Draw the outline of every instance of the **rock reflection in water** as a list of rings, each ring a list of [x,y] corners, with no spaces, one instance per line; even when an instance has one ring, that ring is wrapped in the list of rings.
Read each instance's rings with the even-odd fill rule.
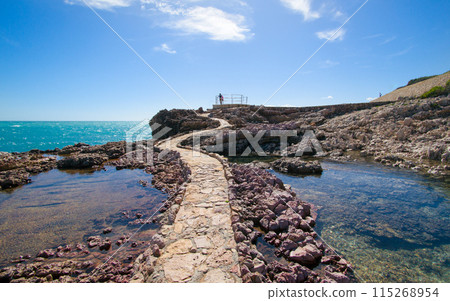
[[[286,184],[290,184],[298,193],[301,198],[322,208],[319,212],[318,222],[316,229],[324,239],[346,257],[355,267],[357,272],[365,281],[374,282],[450,282],[449,264],[450,244],[449,210],[450,190],[443,182],[437,182],[411,172],[406,172],[367,163],[337,163],[324,161],[322,165],[325,171],[321,177],[311,177],[299,178],[275,173]]]

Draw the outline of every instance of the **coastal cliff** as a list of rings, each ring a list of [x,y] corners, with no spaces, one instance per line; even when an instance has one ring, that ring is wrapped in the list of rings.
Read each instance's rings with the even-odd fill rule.
[[[391,103],[371,103],[367,106],[357,104],[304,108],[262,108],[258,111],[257,107],[225,109],[211,111],[211,116],[226,118],[234,125],[233,131],[236,131],[236,142],[237,154],[251,146],[248,140],[241,132],[246,131],[255,136],[258,131],[265,131],[260,140],[260,145],[267,155],[280,156],[280,138],[271,136],[269,131],[280,130],[293,130],[297,132],[297,136],[288,137],[288,156],[294,156],[298,146],[306,131],[311,130],[320,143],[326,157],[337,160],[353,160],[357,158],[370,158],[386,165],[414,170],[444,178],[449,176],[450,146],[449,125],[450,109],[450,98],[446,96],[434,98],[404,100]],[[224,131],[223,142],[224,148],[220,151],[212,150],[228,156],[229,136],[230,131]],[[201,140],[202,148],[207,149],[216,144],[216,137],[205,137]],[[315,155],[314,151],[305,155]]]

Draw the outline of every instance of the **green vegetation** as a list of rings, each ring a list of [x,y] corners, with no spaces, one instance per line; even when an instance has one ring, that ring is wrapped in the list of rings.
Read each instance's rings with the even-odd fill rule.
[[[401,88],[402,88],[421,82],[438,76],[440,75],[434,75],[432,76],[426,76],[418,78],[412,79],[406,84],[408,85],[402,86],[396,89],[397,90]],[[450,72],[450,71],[445,72],[447,73]]]
[[[410,80],[407,85],[408,86],[424,81],[435,77],[438,75],[434,75],[432,76],[427,76],[414,79]]]
[[[423,94],[422,94],[421,98],[425,98],[436,97],[450,94],[450,79],[448,82],[447,80],[445,87],[440,86],[436,86],[432,88],[428,91]]]

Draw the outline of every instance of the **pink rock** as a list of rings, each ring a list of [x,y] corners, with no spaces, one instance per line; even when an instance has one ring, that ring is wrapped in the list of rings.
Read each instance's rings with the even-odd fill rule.
[[[292,261],[299,263],[303,265],[315,265],[322,256],[321,252],[316,246],[312,244],[309,244],[303,247],[300,247],[293,251],[289,254],[289,259]]]

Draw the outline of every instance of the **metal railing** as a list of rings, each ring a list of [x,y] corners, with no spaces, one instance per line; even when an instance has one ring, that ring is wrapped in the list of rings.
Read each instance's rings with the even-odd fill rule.
[[[248,97],[241,94],[222,94],[223,100],[221,103],[220,98],[218,94],[215,98],[215,103],[216,105],[235,104],[248,104]]]

